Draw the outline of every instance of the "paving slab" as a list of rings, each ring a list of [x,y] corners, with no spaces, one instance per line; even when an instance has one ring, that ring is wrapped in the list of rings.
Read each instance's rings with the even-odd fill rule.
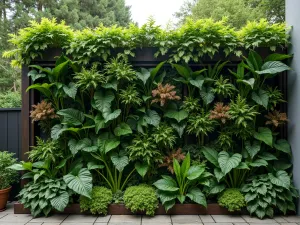
[[[131,223],[130,222],[140,223],[141,221],[141,216],[135,215],[112,215],[109,221],[110,224],[115,223],[123,223],[121,222],[125,223],[127,222]]]
[[[42,222],[33,223],[29,222],[30,223],[26,223],[26,225],[42,225],[44,223]]]
[[[95,223],[108,223],[111,217],[111,215],[106,215],[108,216],[100,216],[96,219]]]
[[[52,222],[56,223],[60,223],[64,221],[67,217],[69,215],[52,215],[48,217],[41,217],[32,219],[30,222],[47,222],[47,223],[49,222],[54,223]]]
[[[288,222],[300,223],[300,216],[285,216],[284,219]]]
[[[195,224],[193,223],[197,224],[201,223],[201,220],[199,216],[197,215],[172,215],[171,218],[173,225],[174,223],[183,224]]]
[[[214,223],[215,222],[211,216],[212,215],[200,215],[200,218],[202,222],[210,223]]]
[[[204,225],[233,225],[233,223],[204,223]]]
[[[158,216],[151,217],[147,216],[143,216],[142,219],[142,223],[144,224],[159,223],[171,223],[171,217],[168,215],[156,215]]]
[[[264,224],[279,224],[274,220],[276,219],[267,219],[269,218],[264,219],[260,219],[256,217],[252,217],[248,215],[243,215],[242,217],[245,221],[249,223]]]
[[[246,222],[241,216],[231,215],[212,215],[212,216],[215,221],[215,222],[220,223],[226,223],[230,222],[228,223],[241,222]]]
[[[94,222],[65,222],[67,223],[64,222],[59,225],[94,225]]]
[[[280,223],[280,225],[298,225],[295,223],[290,223],[284,222],[286,223]]]
[[[0,222],[0,225],[24,225],[28,223],[18,222]]]
[[[1,218],[0,221],[0,222],[19,223],[24,223],[24,224],[32,220],[33,217],[31,215],[25,214],[7,214],[7,215]]]
[[[72,222],[81,223],[94,223],[96,221],[97,217],[98,216],[92,215],[70,215],[62,222],[64,223],[68,222],[68,223]]]
[[[187,224],[190,225],[203,225],[203,223],[201,222],[197,223],[189,223]],[[171,223],[174,225],[184,225],[188,223],[183,224],[184,223]]]

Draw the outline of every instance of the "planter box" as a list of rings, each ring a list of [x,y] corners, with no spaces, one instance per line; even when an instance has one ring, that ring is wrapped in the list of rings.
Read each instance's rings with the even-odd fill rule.
[[[207,214],[214,215],[223,215],[240,214],[238,213],[233,213],[215,203],[211,203],[213,204],[208,204],[207,208],[200,205],[194,204],[176,204],[173,208],[166,212],[161,204],[159,206],[155,214],[158,215],[199,215],[199,214],[203,215]],[[108,215],[129,215],[134,214],[123,205],[125,204],[109,204]],[[79,204],[72,204],[65,208],[64,212],[54,212],[61,214],[90,214],[87,212],[83,213],[81,212]],[[23,207],[23,204],[17,202],[14,205],[14,214],[30,214],[30,210]],[[144,214],[142,213],[134,213],[137,214]]]

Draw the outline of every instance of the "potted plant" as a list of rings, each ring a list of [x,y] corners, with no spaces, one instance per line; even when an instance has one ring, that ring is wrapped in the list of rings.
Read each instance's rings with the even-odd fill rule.
[[[14,157],[14,153],[10,153],[6,151],[1,151],[0,154],[0,212],[5,210],[7,202],[11,188],[11,184],[17,180],[18,176],[18,175],[17,171],[7,168],[8,167],[13,165],[17,161]]]

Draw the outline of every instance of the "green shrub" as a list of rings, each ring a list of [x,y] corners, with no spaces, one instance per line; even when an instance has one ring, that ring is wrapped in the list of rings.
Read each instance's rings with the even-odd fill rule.
[[[6,151],[1,151],[0,154],[0,190],[2,190],[10,187],[10,185],[18,179],[18,175],[17,171],[10,169],[6,168],[16,163],[17,160],[13,157],[14,155],[14,153],[10,153]]]
[[[299,197],[298,192],[293,185],[289,176],[286,171],[279,171],[274,174],[270,173],[264,175],[256,176],[247,184],[243,186],[241,190],[245,195],[245,200],[247,205],[247,209],[251,215],[254,214],[258,217],[262,219],[266,216],[273,217],[274,209],[279,209],[284,215],[289,211],[295,211],[295,205],[294,200]]]
[[[32,216],[35,217],[42,215],[48,216],[52,209],[55,209],[59,211],[63,211],[69,202],[69,197],[71,193],[68,189],[66,183],[61,179],[43,179],[45,180],[40,180],[36,182],[30,182],[24,186],[24,187],[20,192],[18,196],[20,199],[20,203],[24,204],[24,208],[30,209]]]
[[[229,212],[239,211],[244,207],[246,206],[245,199],[244,195],[241,193],[239,189],[235,189],[234,188],[230,189],[227,189],[222,193],[218,199],[218,202],[220,206],[227,208]]]
[[[143,184],[142,184],[138,186],[132,186],[127,188],[124,194],[124,201],[126,208],[130,209],[133,213],[140,211],[144,212],[147,214],[145,215],[153,216],[157,207],[158,207],[158,199],[154,188],[150,186]]]
[[[20,92],[16,92],[8,91],[9,92],[1,93],[0,94],[0,108],[16,108],[21,107],[22,103],[21,102],[21,96]]]
[[[90,210],[92,214],[102,214],[106,215],[108,210],[108,206],[111,202],[113,198],[112,191],[104,187],[93,187],[92,193],[91,195],[91,199],[87,198],[88,197],[82,196],[80,198],[80,207],[82,211],[85,211]]]

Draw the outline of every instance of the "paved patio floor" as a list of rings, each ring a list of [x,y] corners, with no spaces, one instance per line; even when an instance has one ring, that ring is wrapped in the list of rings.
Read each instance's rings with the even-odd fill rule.
[[[298,216],[276,217],[273,219],[260,220],[256,218],[248,216],[236,216],[214,215],[192,215],[158,216],[153,217],[121,215],[103,216],[81,215],[54,215],[46,218],[44,217],[33,219],[31,215],[13,214],[13,206],[10,204],[5,212],[0,212],[0,225],[184,225],[182,224],[189,225],[267,225],[265,224],[274,225],[300,225],[300,217]]]

